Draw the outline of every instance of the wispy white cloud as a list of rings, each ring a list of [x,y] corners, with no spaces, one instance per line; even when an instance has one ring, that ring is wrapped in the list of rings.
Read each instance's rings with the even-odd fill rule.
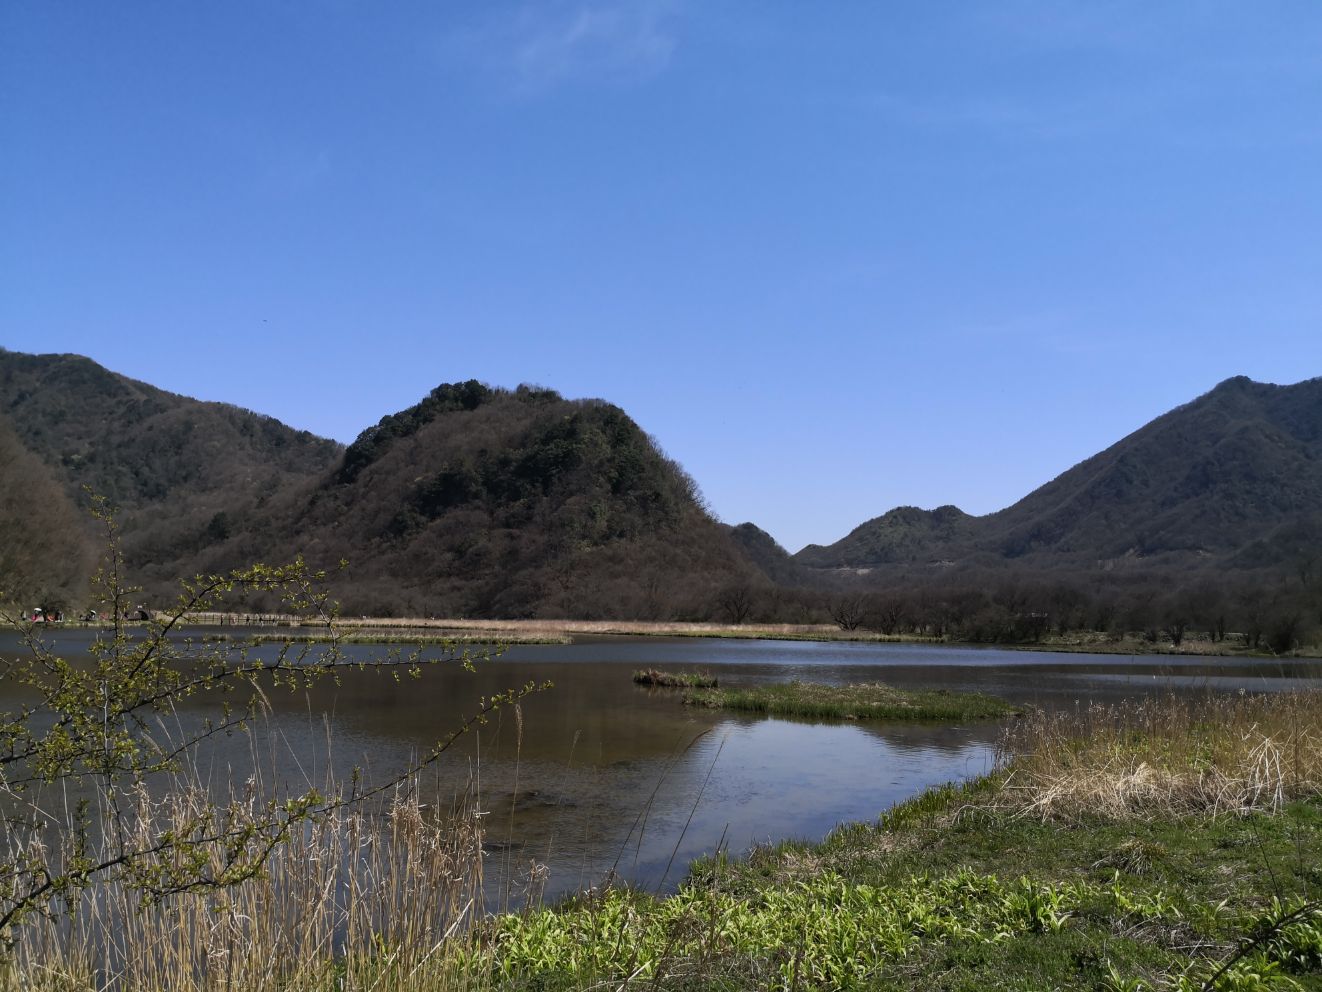
[[[649,78],[667,69],[678,44],[676,0],[594,0],[590,2],[532,3],[490,14],[475,26],[447,38],[446,53],[476,64],[499,77],[514,93],[534,95],[574,81],[631,82]]]

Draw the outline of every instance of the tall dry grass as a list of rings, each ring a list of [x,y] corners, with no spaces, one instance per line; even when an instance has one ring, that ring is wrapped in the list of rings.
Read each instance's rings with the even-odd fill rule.
[[[1117,704],[1095,704],[1066,711],[1034,711],[1008,729],[1000,747],[999,764],[1008,774],[1000,799],[1023,813],[1048,818],[1075,819],[1090,816],[1124,817],[1140,815],[1240,814],[1259,809],[1276,810],[1293,799],[1322,794],[1322,691],[1292,691],[1263,694],[1206,695],[1196,698],[1171,696]]]
[[[483,912],[481,821],[468,795],[458,797],[452,809],[439,811],[421,802],[416,781],[410,781],[373,806],[335,805],[274,846],[262,832],[241,840],[197,847],[197,876],[217,876],[247,856],[260,868],[233,886],[203,886],[146,901],[126,876],[113,873],[11,929],[0,955],[0,987],[6,990],[188,992],[303,990],[435,992],[469,987],[480,970],[463,951],[471,922]],[[183,781],[153,796],[142,790],[122,799],[133,803],[127,836],[105,829],[88,854],[101,858],[123,848],[146,849],[167,829],[202,836],[211,831],[241,836],[244,822],[264,823],[262,791],[251,781],[222,805],[200,785]],[[54,869],[77,854],[76,831],[68,824],[48,832],[36,846]]]

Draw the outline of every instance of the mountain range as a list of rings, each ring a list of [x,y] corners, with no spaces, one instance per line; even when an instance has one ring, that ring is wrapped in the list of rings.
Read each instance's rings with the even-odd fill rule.
[[[149,594],[163,596],[176,587],[178,577],[300,556],[332,573],[333,591],[350,612],[521,617],[544,615],[659,617],[701,615],[721,585],[754,581],[758,575],[727,532],[705,509],[695,483],[621,409],[597,400],[567,400],[549,389],[496,389],[474,381],[440,385],[418,403],[371,426],[347,447],[233,406],[188,399],[118,375],[79,355],[30,355],[0,350],[0,420],[19,442],[29,467],[56,483],[62,519],[78,517],[93,491],[117,508],[127,564]],[[13,504],[0,514],[22,530],[33,518],[32,506]],[[97,538],[85,530],[79,555],[89,557]],[[76,596],[69,581],[45,580]]]
[[[696,484],[622,409],[599,400],[572,400],[542,388],[499,389],[475,381],[444,383],[410,407],[384,417],[347,447],[227,404],[192,400],[116,374],[79,355],[31,355],[0,349],[0,540],[0,585],[12,595],[39,587],[77,599],[97,542],[85,511],[92,491],[117,507],[128,564],[152,595],[165,595],[180,576],[303,555],[316,566],[335,569],[335,591],[350,612],[455,616],[697,618],[712,615],[728,589],[831,590],[955,574],[1172,573],[1284,568],[1317,550],[1322,527],[1322,378],[1281,387],[1235,378],[1157,419],[997,513],[975,518],[953,507],[894,509],[860,525],[839,541],[790,554],[754,524],[722,525],[708,512]]]
[[[1322,377],[1287,386],[1263,384],[1238,376],[1153,421],[999,512],[975,518],[950,505],[927,511],[903,506],[866,522],[830,546],[809,545],[793,557],[797,563],[816,569],[893,569],[899,566],[1061,568],[1188,567],[1214,562],[1221,565],[1271,565],[1274,547],[1288,554],[1291,535],[1322,513]]]

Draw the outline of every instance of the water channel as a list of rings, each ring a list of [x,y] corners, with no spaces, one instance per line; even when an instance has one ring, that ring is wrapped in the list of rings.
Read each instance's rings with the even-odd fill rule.
[[[371,781],[425,750],[474,711],[476,699],[531,681],[555,683],[467,736],[448,754],[433,778],[441,802],[475,780],[486,816],[488,879],[518,900],[518,880],[533,862],[546,866],[547,899],[599,883],[612,871],[636,884],[664,892],[682,880],[687,862],[722,845],[733,854],[783,838],[819,839],[842,821],[866,820],[930,786],[979,774],[990,769],[1000,724],[815,723],[744,716],[685,707],[676,691],[635,686],[630,673],[642,667],[708,671],[730,686],[800,679],[842,684],[879,680],[896,686],[978,691],[1037,706],[1062,707],[1169,692],[1271,691],[1291,687],[1322,687],[1322,661],[1249,661],[1173,656],[1131,657],[916,645],[617,637],[580,639],[571,645],[518,645],[468,671],[450,660],[426,667],[420,679],[395,680],[389,672],[345,670],[337,685],[325,680],[308,694],[278,696],[260,747],[268,774],[293,785],[322,782],[328,768],[343,779],[359,766]],[[208,774],[221,781],[247,774],[249,743],[236,742],[211,754]],[[86,654],[90,632],[54,632],[54,647],[68,658]],[[351,658],[379,657],[386,649],[358,644],[345,649]],[[20,650],[12,638],[0,639],[0,653]]]

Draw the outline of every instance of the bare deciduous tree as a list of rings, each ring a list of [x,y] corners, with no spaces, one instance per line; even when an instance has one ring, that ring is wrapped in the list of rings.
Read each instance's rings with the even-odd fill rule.
[[[863,596],[855,594],[839,596],[828,603],[828,612],[832,620],[841,630],[848,631],[856,630],[863,622],[865,614],[865,602]]]
[[[753,592],[750,585],[746,583],[734,583],[724,587],[718,592],[716,601],[719,610],[733,625],[742,625],[751,613],[753,605]]]

